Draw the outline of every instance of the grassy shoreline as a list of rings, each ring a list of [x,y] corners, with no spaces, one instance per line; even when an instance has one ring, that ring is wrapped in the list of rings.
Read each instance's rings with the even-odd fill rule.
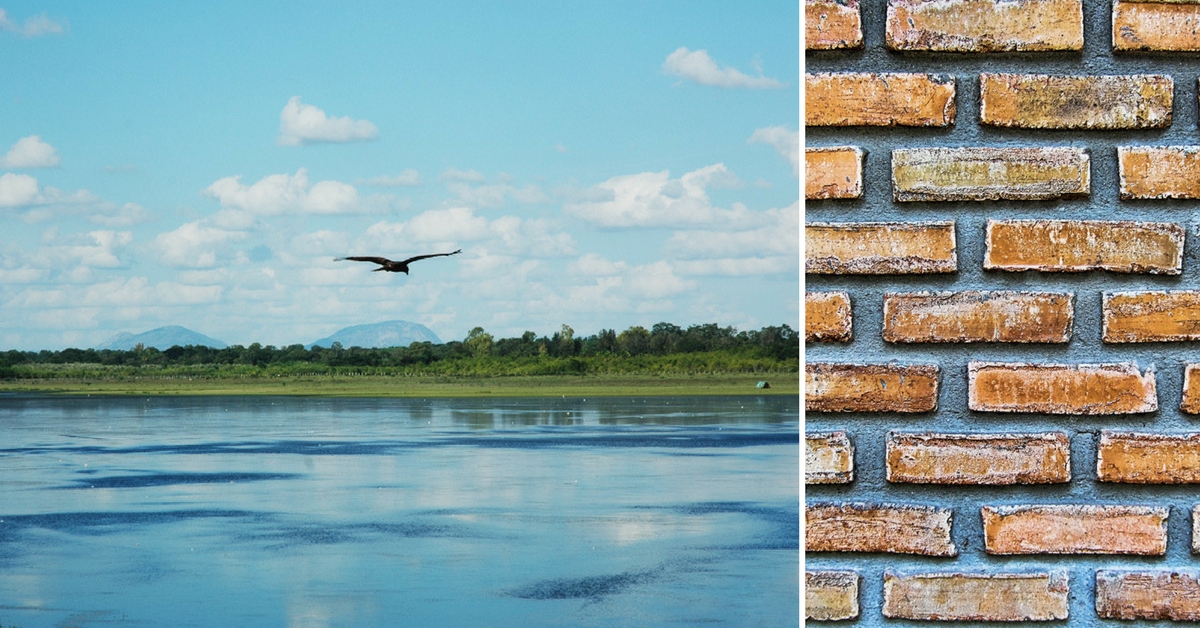
[[[214,378],[155,377],[15,379],[0,380],[0,393],[37,393],[70,395],[155,396],[279,395],[284,396],[361,397],[561,397],[708,395],[799,395],[799,377],[795,371],[746,374],[648,375],[444,376],[333,375]],[[764,380],[770,382],[770,389],[756,389],[756,383]]]

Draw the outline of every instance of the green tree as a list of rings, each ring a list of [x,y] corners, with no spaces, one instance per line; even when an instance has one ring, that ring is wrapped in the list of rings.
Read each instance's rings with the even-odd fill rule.
[[[474,327],[468,334],[464,342],[473,357],[480,358],[490,356],[494,342],[492,335],[488,333],[481,327]]]

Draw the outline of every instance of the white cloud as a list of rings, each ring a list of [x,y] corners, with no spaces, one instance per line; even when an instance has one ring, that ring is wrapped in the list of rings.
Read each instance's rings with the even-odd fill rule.
[[[310,184],[306,169],[300,168],[295,175],[281,174],[269,175],[249,186],[240,183],[241,175],[219,179],[203,191],[203,194],[217,199],[223,207],[243,210],[258,215],[278,215],[286,213],[319,214],[342,214],[360,211],[357,190],[349,184],[330,180]]]
[[[366,120],[354,120],[349,117],[328,117],[324,111],[315,106],[301,103],[299,96],[294,96],[287,102],[280,115],[280,135],[277,142],[281,145],[294,146],[315,142],[331,142],[338,143],[371,140],[378,138],[378,129],[374,124]]]
[[[437,177],[441,181],[451,183],[459,182],[468,183],[483,183],[487,178],[482,174],[474,170],[463,171],[453,168],[449,168]]]
[[[722,164],[718,163],[687,173],[676,179],[671,179],[668,171],[644,173],[614,177],[585,191],[582,199],[566,203],[563,208],[567,213],[580,219],[604,227],[659,227],[704,224],[719,222],[726,223],[743,221],[748,213],[740,206],[727,210],[713,207],[707,194],[707,187],[731,187],[739,184],[737,178]]]
[[[127,203],[121,206],[109,203],[105,203],[98,209],[96,213],[88,217],[91,222],[108,227],[126,227],[146,221],[151,216],[147,209],[135,203]]]
[[[246,232],[221,229],[207,224],[203,221],[194,221],[183,225],[172,231],[161,234],[155,238],[154,248],[162,261],[172,266],[188,268],[208,268],[216,265],[218,253],[225,251],[223,245],[247,238]]]
[[[55,147],[41,140],[39,135],[31,135],[18,140],[0,161],[0,166],[11,168],[34,168],[55,167],[59,165],[59,159]]]
[[[0,176],[0,207],[18,207],[30,205],[37,203],[40,196],[38,183],[35,177],[21,174],[6,173]]]
[[[509,198],[521,203],[531,204],[548,202],[550,198],[539,186],[533,185],[518,187],[511,184],[511,177],[502,173],[494,184],[484,184],[487,178],[482,174],[473,170],[465,171],[449,168],[438,177],[443,182],[448,190],[464,203],[473,207],[484,208],[502,207]]]
[[[721,68],[708,55],[706,49],[692,51],[685,47],[680,47],[668,56],[662,66],[665,72],[700,84],[728,88],[780,88],[784,85],[775,79],[760,75],[756,77],[747,75],[732,67]]]
[[[64,30],[61,24],[55,22],[44,15],[30,17],[25,20],[23,24],[19,24],[9,19],[5,10],[0,8],[0,30],[11,32],[27,38],[35,37],[48,34],[61,34]]]
[[[572,287],[566,292],[567,298],[561,306],[574,310],[627,311],[660,307],[665,300],[693,289],[697,282],[679,277],[668,262],[662,260],[642,265],[630,264],[624,261],[612,261],[593,252],[580,257],[570,268],[574,275],[585,279],[588,283]]]
[[[406,169],[398,175],[391,176],[387,175],[370,178],[361,182],[369,185],[385,187],[420,187],[422,183],[419,173],[414,169]]]
[[[757,128],[746,143],[765,143],[774,147],[778,153],[790,162],[795,176],[799,176],[799,132],[790,130],[782,126]]]
[[[362,255],[400,255],[409,253],[404,250],[397,251],[397,243],[412,243],[434,246],[461,246],[471,242],[481,255],[503,254],[542,257],[551,257],[574,254],[574,241],[568,233],[553,231],[547,221],[524,219],[514,216],[502,216],[492,220],[475,214],[474,209],[463,207],[425,211],[406,222],[379,222],[370,226],[354,246],[368,250]],[[412,251],[417,254],[423,251]]]
[[[664,246],[665,252],[674,256],[687,259],[714,259],[728,257],[789,256],[799,258],[799,207],[797,202],[786,208],[750,213],[742,224],[753,228],[726,228],[718,230],[688,230],[675,232]]]

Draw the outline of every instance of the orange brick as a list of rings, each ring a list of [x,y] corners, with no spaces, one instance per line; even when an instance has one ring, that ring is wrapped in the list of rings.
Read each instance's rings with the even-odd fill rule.
[[[852,330],[852,310],[849,295],[844,290],[835,292],[806,292],[804,309],[806,342],[821,341],[830,341],[847,342],[851,340]]]
[[[913,413],[928,412],[937,409],[938,367],[934,365],[854,364],[806,363],[805,368],[805,410],[819,412],[890,412]]]
[[[1052,364],[992,363],[971,361],[968,366],[969,390],[969,408],[977,411],[1096,415],[1147,413],[1157,409],[1156,384],[1153,370],[1142,375],[1133,363],[1060,365]]]
[[[858,591],[859,587],[859,575],[852,571],[805,571],[805,619],[820,621],[833,621],[854,619],[859,616]]]
[[[807,50],[821,50],[859,48],[863,45],[863,37],[859,4],[858,0],[805,0],[805,45]]]
[[[1063,147],[1029,147],[1011,148],[970,147],[966,148],[919,148],[894,150],[892,154],[893,197],[897,202],[923,201],[1041,200],[1083,196],[1090,194],[1090,155],[1086,149]]]
[[[970,52],[1083,50],[1083,16],[1081,0],[889,0],[885,32],[888,49],[899,50]]]
[[[1070,481],[1070,444],[1068,435],[1060,432],[1036,434],[902,434],[893,432],[888,434],[886,446],[887,480],[891,482],[987,485],[1063,483]]]
[[[810,223],[805,226],[805,272],[815,274],[919,274],[956,272],[957,265],[954,222],[933,222],[929,223]]]
[[[1065,343],[1070,341],[1073,319],[1072,294],[1020,292],[977,292],[886,294],[884,298],[883,337],[887,342],[908,343],[981,342],[1049,343]]]
[[[1200,483],[1200,434],[1171,435],[1163,434],[1123,433],[1103,431],[1098,449],[1097,477],[1100,481],[1109,482],[1152,484],[1173,484]]]
[[[1120,182],[1120,198],[1125,199],[1164,199],[1171,198],[1194,199],[1200,198],[1200,147],[1192,146],[1154,147],[1140,146],[1118,147],[1118,155]]]
[[[890,618],[920,620],[992,621],[1034,621],[1063,620],[1068,618],[1069,598],[1068,576],[1065,572],[980,574],[964,573],[933,573],[901,576],[887,571],[884,577],[884,596],[883,615]]]
[[[1107,554],[1162,555],[1166,552],[1168,508],[1135,506],[1057,505],[1029,506],[984,506],[982,510],[986,552],[995,555],[1041,554]]]
[[[931,556],[954,556],[958,554],[950,536],[952,511],[932,507],[895,504],[836,503],[807,505],[805,519],[805,536],[806,552],[870,552],[915,554]]]
[[[1096,575],[1096,610],[1099,617],[1107,619],[1133,619],[1191,621],[1200,621],[1200,575],[1195,572],[1165,571],[1131,572],[1106,570],[1097,570]]]
[[[1186,413],[1191,414],[1200,414],[1200,364],[1185,364],[1184,377],[1183,392],[1181,404],[1181,410]]]
[[[1176,51],[1200,51],[1200,5],[1192,3],[1157,2],[1153,3],[1118,1],[1114,2],[1112,18],[1113,49],[1117,51],[1142,51],[1153,50]]]
[[[1121,221],[1013,220],[988,220],[984,268],[988,270],[1062,272],[1077,272],[1093,270],[1106,270],[1114,272],[1176,275],[1181,273],[1185,238],[1185,230],[1177,224]]]
[[[1171,76],[1153,75],[1092,76],[1057,76],[1026,74],[997,74],[985,73],[980,75],[981,119],[983,124],[996,126],[1041,129],[1103,129],[1162,128],[1171,125],[1173,82]]]
[[[863,151],[856,147],[820,147],[805,149],[805,198],[810,200],[829,199],[848,199],[861,198],[863,193],[862,176]]]
[[[836,484],[853,482],[854,476],[854,447],[844,430],[839,432],[806,434],[805,441],[805,484]]]
[[[1132,343],[1200,340],[1200,291],[1157,291],[1145,292],[1105,293],[1103,297],[1103,341],[1109,343]]]
[[[920,74],[819,73],[805,75],[805,113],[807,126],[947,126],[953,124],[955,116],[955,87],[953,75]]]

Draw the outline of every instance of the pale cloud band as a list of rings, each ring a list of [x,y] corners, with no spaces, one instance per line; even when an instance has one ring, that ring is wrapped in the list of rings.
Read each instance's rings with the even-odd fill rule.
[[[782,88],[783,84],[775,79],[760,75],[756,77],[747,75],[732,67],[721,67],[710,58],[706,50],[691,51],[686,47],[680,47],[668,56],[662,66],[665,73],[677,76],[704,85],[728,88],[750,88],[763,89]]]
[[[204,195],[217,199],[223,207],[243,210],[258,215],[279,215],[287,213],[312,214],[343,214],[358,211],[359,200],[357,190],[349,184],[330,180],[317,182],[310,185],[306,168],[300,168],[295,175],[281,174],[269,175],[251,185],[242,184],[240,175],[219,179],[203,191]]]
[[[766,143],[775,148],[777,152],[790,162],[795,176],[799,176],[799,132],[790,130],[782,126],[757,128],[746,143]]]
[[[64,32],[63,26],[43,15],[30,17],[25,20],[22,25],[10,20],[4,9],[0,9],[0,31],[7,31],[28,38],[51,34],[60,34]]]
[[[31,135],[18,140],[0,161],[0,166],[10,168],[36,168],[57,167],[59,163],[59,157],[54,147],[44,141],[37,135]]]
[[[354,120],[349,117],[330,117],[322,110],[316,106],[300,103],[300,96],[294,96],[287,102],[280,115],[280,134],[278,140],[279,145],[294,146],[316,142],[340,143],[373,140],[378,137],[378,128],[368,120]]]

